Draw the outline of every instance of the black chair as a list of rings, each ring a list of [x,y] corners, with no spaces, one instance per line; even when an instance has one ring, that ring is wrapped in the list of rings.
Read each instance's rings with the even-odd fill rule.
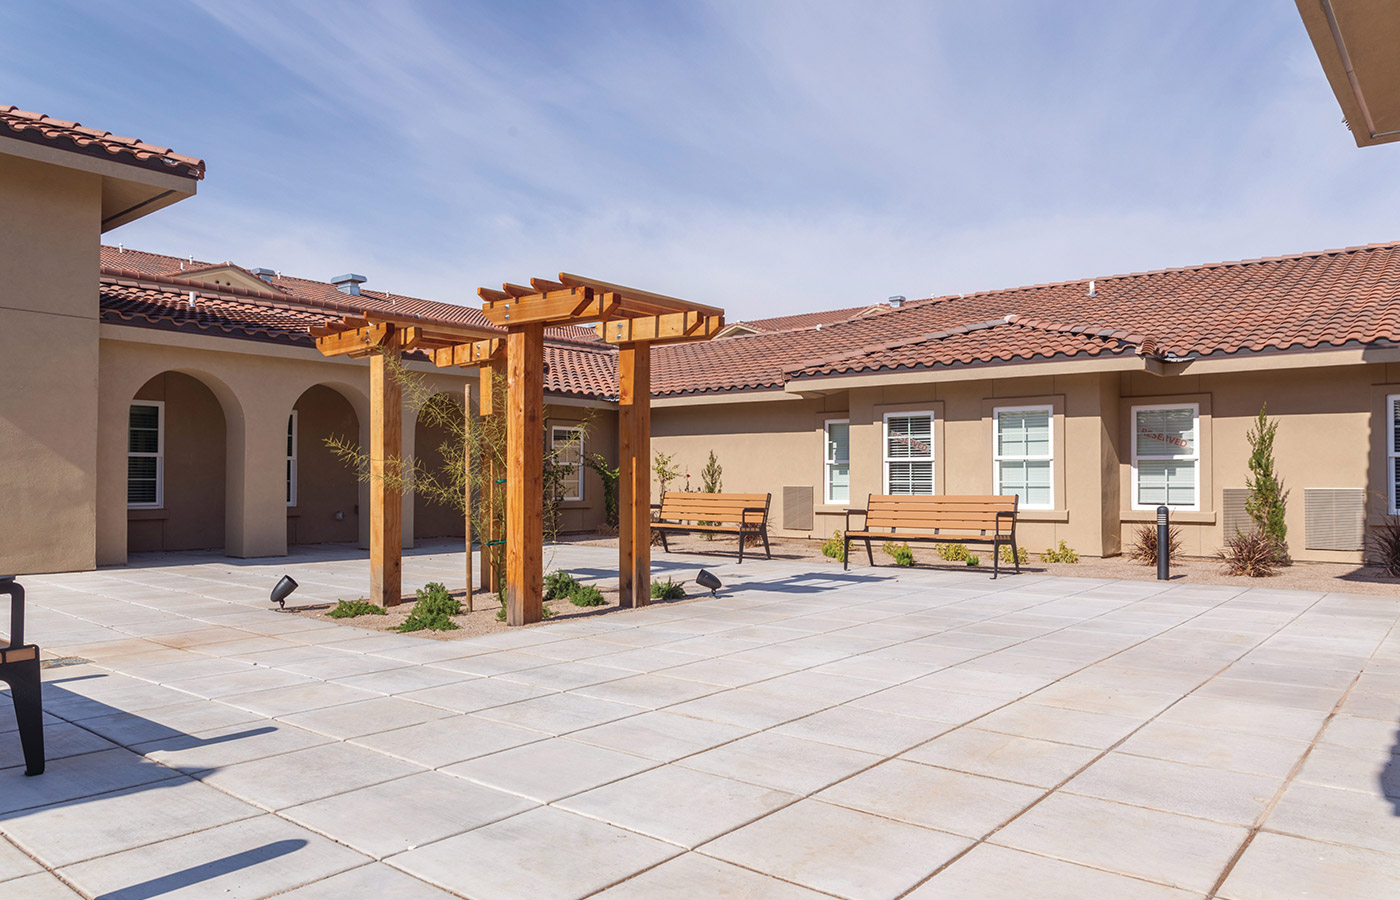
[[[40,656],[38,646],[24,644],[24,588],[11,576],[0,577],[0,594],[8,594],[11,598],[11,624],[9,645],[0,649],[0,680],[8,684],[11,690],[26,767],[26,775],[32,776],[42,774],[45,768],[41,691]]]

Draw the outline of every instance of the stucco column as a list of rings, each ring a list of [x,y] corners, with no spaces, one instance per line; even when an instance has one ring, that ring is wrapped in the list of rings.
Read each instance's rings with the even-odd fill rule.
[[[242,558],[286,555],[286,455],[288,416],[296,398],[260,397],[250,392],[244,396],[245,412],[235,420],[230,416],[227,425],[227,495],[225,545],[227,555]]]

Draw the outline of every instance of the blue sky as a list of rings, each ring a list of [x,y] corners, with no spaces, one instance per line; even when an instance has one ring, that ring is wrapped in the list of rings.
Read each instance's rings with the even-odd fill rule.
[[[924,296],[1400,239],[1400,147],[1355,148],[1292,3],[1193,2],[717,2],[292,3],[215,1],[41,2],[0,5],[0,101],[141,138],[208,160],[200,195],[106,236],[127,246],[325,278],[348,270],[367,274],[371,287],[455,302],[473,302],[475,286],[569,271],[726,306],[732,320],[881,301],[889,295]]]

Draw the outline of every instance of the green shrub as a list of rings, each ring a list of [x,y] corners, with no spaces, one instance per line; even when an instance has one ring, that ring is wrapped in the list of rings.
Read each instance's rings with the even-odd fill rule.
[[[969,552],[966,546],[960,543],[941,543],[935,545],[937,554],[942,560],[953,562],[965,562],[969,557]]]
[[[664,583],[654,579],[651,581],[650,594],[652,599],[672,600],[681,599],[686,596],[683,586],[685,582],[674,582],[669,576]]]
[[[838,561],[845,562],[845,554],[844,535],[839,529],[833,533],[831,538],[824,542],[821,546],[821,551],[824,556],[834,559]]]
[[[1061,563],[1075,563],[1079,562],[1079,555],[1062,539],[1056,548],[1048,549],[1040,554],[1040,562]]]
[[[1014,559],[1010,545],[1003,544],[1000,548],[999,553],[1001,561],[1008,564],[1027,564],[1029,561],[1029,552],[1024,548],[1018,546]]]
[[[1266,403],[1261,409],[1253,426],[1246,435],[1252,451],[1248,463],[1250,475],[1246,477],[1246,486],[1250,492],[1246,502],[1246,510],[1254,521],[1258,532],[1264,536],[1275,551],[1277,565],[1289,565],[1290,560],[1287,542],[1286,505],[1289,493],[1276,473],[1273,447],[1278,425],[1277,421],[1268,419]],[[1250,545],[1253,550],[1262,545],[1257,543]]]
[[[562,570],[555,570],[544,577],[544,600],[548,601],[570,597],[579,585],[572,575]]]
[[[969,553],[966,560],[966,565],[972,567],[980,566],[980,555]]]
[[[454,630],[459,627],[451,617],[462,614],[461,603],[448,592],[444,585],[437,583],[429,583],[416,592],[416,602],[406,621],[394,630],[401,632],[410,632],[422,630],[431,630],[435,631]]]
[[[386,615],[386,610],[382,607],[371,603],[361,598],[354,601],[340,600],[337,604],[328,614],[331,618],[352,618],[364,615]]]
[[[576,584],[574,588],[569,595],[570,602],[577,606],[584,607],[605,605],[606,601],[601,592],[596,586],[590,585]]]
[[[907,543],[903,543],[885,542],[882,548],[885,553],[893,558],[897,566],[909,567],[914,565],[914,560],[911,549]]]
[[[1277,539],[1260,530],[1246,534],[1236,530],[1234,535],[1226,539],[1226,546],[1217,551],[1217,556],[1228,574],[1252,577],[1272,576],[1287,552]]]

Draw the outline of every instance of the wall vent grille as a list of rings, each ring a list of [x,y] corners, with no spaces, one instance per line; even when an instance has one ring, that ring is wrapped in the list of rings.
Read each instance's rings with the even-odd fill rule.
[[[1309,488],[1304,490],[1305,524],[1305,548],[1310,549],[1355,551],[1364,549],[1365,535],[1365,491],[1361,489],[1333,489]]]
[[[1251,534],[1255,529],[1255,523],[1245,508],[1250,492],[1247,488],[1224,488],[1222,492],[1222,518],[1223,536],[1227,539],[1233,536],[1237,530],[1242,534]]]
[[[782,528],[786,530],[811,531],[814,527],[814,488],[810,486],[784,486],[782,493]]]

